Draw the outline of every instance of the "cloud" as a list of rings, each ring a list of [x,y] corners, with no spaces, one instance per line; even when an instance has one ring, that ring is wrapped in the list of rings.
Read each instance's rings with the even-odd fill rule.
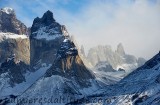
[[[70,16],[71,21],[67,20],[66,21],[67,24],[71,33],[75,35],[79,43],[82,44],[88,49],[91,47],[95,46],[98,44],[104,44],[102,45],[108,44],[115,47],[118,43],[122,42],[127,52],[127,53],[135,55],[138,57],[144,57],[147,59],[151,58],[154,55],[160,50],[160,17],[160,5],[159,1],[154,4],[146,0],[136,0],[132,2],[126,2],[126,0],[122,1],[124,2],[109,3],[106,1],[95,1],[87,7],[83,9],[80,13],[75,16],[74,17]]]
[[[62,24],[65,24],[70,34],[74,35],[79,44],[83,44],[87,51],[91,47],[93,47],[100,44],[105,45],[111,45],[115,49],[119,42],[123,43],[125,49],[127,53],[135,55],[138,57],[143,57],[147,59],[151,58],[154,55],[160,50],[160,13],[160,0],[89,0],[83,0],[79,1],[71,0],[45,0],[45,2],[41,0],[28,0],[24,1],[20,0],[17,0],[17,2],[8,0],[10,2],[6,5],[13,7],[16,11],[18,18],[24,22],[27,26],[31,26],[34,18],[38,16],[41,17],[45,11],[49,10],[53,11],[54,16],[57,21]]]

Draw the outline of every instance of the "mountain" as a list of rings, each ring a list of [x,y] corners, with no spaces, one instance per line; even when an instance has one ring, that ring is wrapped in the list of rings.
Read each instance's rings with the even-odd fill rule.
[[[146,61],[142,58],[137,59],[135,56],[127,54],[125,52],[122,44],[121,43],[117,46],[117,50],[115,51],[112,50],[111,46],[108,45],[104,46],[100,45],[96,47],[90,49],[86,58],[88,62],[92,65],[93,68],[98,68],[95,66],[100,64],[99,63],[103,62],[107,62],[109,64],[113,67],[113,69],[117,70],[119,69],[123,69],[127,72],[130,72],[135,69],[139,67],[140,66],[142,66],[145,62]]]
[[[123,98],[122,94],[126,92],[130,92],[132,96],[138,88],[140,89],[139,93],[145,91],[146,88],[140,88],[142,85],[147,87],[146,82],[152,84],[152,79],[159,83],[159,54],[135,71],[129,75],[121,81],[120,80],[122,76],[113,77],[110,73],[115,73],[115,75],[119,75],[119,72],[125,72],[143,64],[145,60],[142,58],[136,59],[134,56],[126,54],[122,45],[123,44],[119,44],[116,51],[113,51],[110,46],[100,46],[90,49],[87,58],[83,47],[78,48],[74,37],[70,36],[65,26],[60,24],[55,20],[52,12],[48,10],[44,14],[41,18],[38,17],[34,19],[32,26],[28,28],[20,21],[16,17],[15,13],[13,9],[8,7],[1,9],[0,14],[0,105],[9,104],[9,100],[12,99],[16,100],[21,99],[25,100],[19,100],[17,104],[21,105],[22,104],[60,104],[57,102],[49,103],[52,99],[61,98],[64,100],[62,104],[66,104],[78,99],[82,100],[87,98],[88,99],[94,97],[111,98],[114,94],[113,103],[119,102],[117,97]],[[86,64],[89,67],[93,66],[97,69],[93,71],[86,67]],[[29,100],[29,103],[24,103],[24,101],[28,101],[28,99],[37,99],[33,101],[34,100]],[[159,86],[159,85],[153,83],[154,87]],[[35,101],[38,99],[42,99],[41,102]],[[155,94],[160,88],[156,88]],[[127,87],[130,89],[127,90],[123,87]],[[144,76],[142,76],[146,73],[150,73]],[[143,96],[138,94],[140,98]],[[135,80],[135,77],[140,78]],[[144,79],[142,81],[139,79]],[[145,77],[148,76],[149,78]],[[51,98],[48,100],[46,99]]]
[[[82,102],[81,105],[85,104],[86,100],[89,103],[93,102],[92,100],[93,99],[100,99],[104,101],[101,101],[101,104],[122,105],[130,105],[128,104],[135,105],[159,105],[160,103],[160,52],[153,57],[153,58],[148,61],[142,66],[138,68],[131,73],[119,82],[117,84],[108,86],[103,89],[96,92],[91,96],[89,96],[73,103]],[[98,101],[96,101],[93,103],[98,103]]]

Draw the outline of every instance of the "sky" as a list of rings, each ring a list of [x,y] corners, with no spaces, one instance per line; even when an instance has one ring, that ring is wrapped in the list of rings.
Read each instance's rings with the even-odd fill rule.
[[[99,45],[111,45],[114,51],[119,43],[122,43],[126,52],[126,53],[134,55],[137,57],[144,57],[145,59],[149,59],[153,56],[160,51],[160,0],[0,0],[0,8],[6,7],[10,7],[14,9],[16,13],[18,19],[22,21],[26,25],[29,27],[31,26],[34,18],[38,17],[42,17],[43,13],[49,10],[53,12],[55,20],[61,24],[66,26],[69,33],[74,36],[77,41],[79,45],[83,45],[86,51],[90,48]]]

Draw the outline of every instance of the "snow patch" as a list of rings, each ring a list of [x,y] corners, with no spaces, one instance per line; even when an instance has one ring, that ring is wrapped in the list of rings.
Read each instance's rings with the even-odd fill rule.
[[[5,14],[10,14],[14,13],[14,10],[13,9],[9,7],[4,7],[6,8],[2,8],[1,11],[7,13]]]
[[[53,29],[49,29],[46,33],[47,27],[42,27],[37,31],[32,33],[37,35],[33,38],[40,39],[53,40],[63,35],[57,31],[56,30],[52,28]]]
[[[15,39],[19,38],[24,39],[28,38],[27,35],[20,35],[12,33],[7,32],[7,33],[0,32],[0,41],[2,41],[6,39]]]

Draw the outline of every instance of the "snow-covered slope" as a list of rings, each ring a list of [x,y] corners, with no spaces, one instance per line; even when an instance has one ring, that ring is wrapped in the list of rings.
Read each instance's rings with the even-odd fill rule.
[[[94,93],[94,95],[87,97],[89,98],[81,99],[82,104],[83,103],[86,104],[86,99],[88,103],[87,105],[97,105],[98,103],[101,105],[160,105],[160,51],[158,54],[154,56],[151,60],[147,61],[144,65],[131,73],[117,84],[108,86]],[[101,99],[101,101],[95,101],[93,102],[93,99],[97,99],[95,100]],[[93,103],[95,104],[91,104],[91,103]]]

